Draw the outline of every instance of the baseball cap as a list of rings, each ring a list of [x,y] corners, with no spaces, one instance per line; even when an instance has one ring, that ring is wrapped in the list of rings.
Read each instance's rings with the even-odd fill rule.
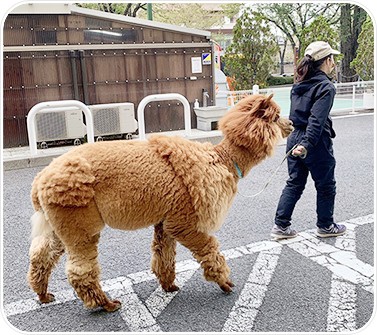
[[[305,52],[305,56],[308,55],[312,57],[314,61],[316,61],[326,57],[332,54],[333,55],[339,55],[340,53],[339,51],[332,49],[330,45],[326,42],[322,41],[315,41],[317,42],[313,42],[306,48]]]

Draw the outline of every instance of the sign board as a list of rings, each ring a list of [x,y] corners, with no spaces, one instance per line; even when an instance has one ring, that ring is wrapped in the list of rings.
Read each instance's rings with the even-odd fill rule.
[[[191,60],[191,65],[192,73],[202,73],[202,61],[201,57],[192,57]]]
[[[202,64],[205,65],[211,65],[211,53],[202,53]]]

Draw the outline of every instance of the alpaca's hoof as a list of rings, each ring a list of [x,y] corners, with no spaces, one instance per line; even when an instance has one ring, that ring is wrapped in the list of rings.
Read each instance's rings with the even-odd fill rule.
[[[101,306],[108,312],[113,312],[121,308],[121,302],[117,300],[107,302],[105,305]]]
[[[38,296],[40,303],[45,304],[45,303],[49,303],[55,301],[55,298],[53,294],[49,293],[44,293],[46,294],[38,294]]]
[[[173,284],[167,287],[163,287],[163,290],[166,292],[174,292],[179,290],[179,287],[177,285]]]
[[[230,281],[228,280],[227,282],[221,285],[219,285],[222,290],[227,293],[233,292],[232,291],[232,287],[234,287],[234,284]]]

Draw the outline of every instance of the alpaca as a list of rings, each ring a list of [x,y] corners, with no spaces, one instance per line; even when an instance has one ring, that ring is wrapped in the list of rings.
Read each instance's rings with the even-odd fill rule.
[[[280,117],[280,109],[271,96],[253,95],[245,98],[227,112],[218,125],[225,138],[217,145],[192,141],[177,137],[155,136],[146,141],[116,141],[85,144],[70,151],[55,159],[36,176],[32,186],[31,197],[35,212],[32,218],[32,240],[30,248],[30,264],[28,274],[29,285],[36,292],[41,303],[53,302],[54,297],[47,289],[50,274],[62,254],[67,251],[68,256],[66,268],[67,277],[78,296],[88,308],[102,307],[107,311],[116,311],[121,305],[118,300],[111,301],[103,291],[100,284],[100,270],[97,247],[101,230],[107,225],[115,229],[132,230],[154,226],[151,267],[164,291],[170,292],[178,290],[175,280],[176,242],[180,243],[190,250],[203,269],[205,280],[216,282],[224,292],[231,292],[233,285],[230,279],[230,270],[219,248],[218,240],[211,234],[220,228],[235,196],[239,178],[248,174],[251,168],[272,154],[275,147],[282,138],[288,136],[293,129],[290,120]]]

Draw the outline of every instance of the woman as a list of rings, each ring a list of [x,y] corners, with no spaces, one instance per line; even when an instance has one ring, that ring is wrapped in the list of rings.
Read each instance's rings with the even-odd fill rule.
[[[317,236],[322,237],[338,236],[345,233],[347,227],[335,223],[333,218],[336,184],[334,175],[335,163],[332,140],[335,134],[329,114],[332,107],[336,90],[329,76],[335,67],[333,55],[337,55],[341,53],[332,49],[328,43],[321,41],[317,41],[310,44],[305,51],[305,55],[297,67],[296,83],[292,86],[290,118],[295,129],[287,139],[287,151],[297,145],[288,158],[288,166],[289,178],[280,198],[275,217],[275,224],[271,232],[271,236],[276,239],[291,238],[297,236],[297,232],[291,228],[291,218],[295,205],[301,196],[306,184],[309,171],[315,183],[317,194]]]

